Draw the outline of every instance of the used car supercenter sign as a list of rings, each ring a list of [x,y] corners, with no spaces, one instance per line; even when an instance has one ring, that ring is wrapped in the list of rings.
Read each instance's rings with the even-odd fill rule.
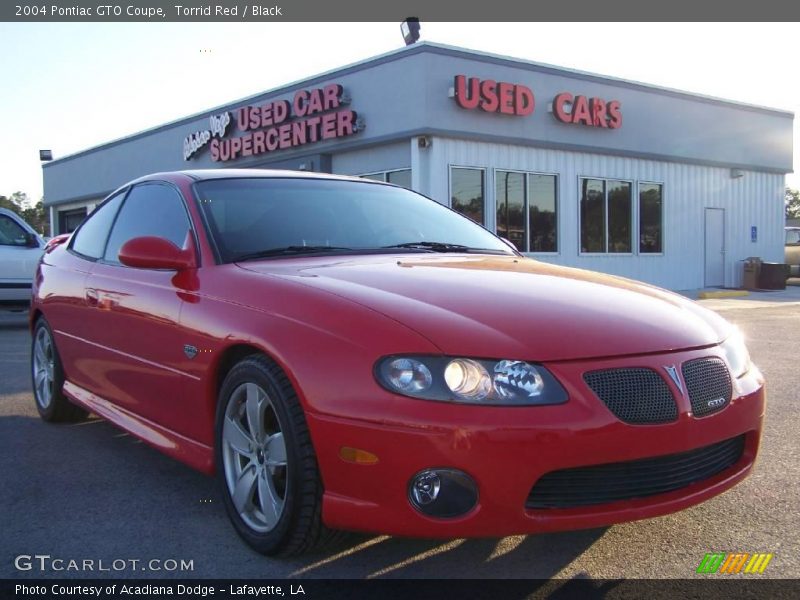
[[[535,108],[535,97],[533,91],[525,85],[487,80],[456,74],[454,84],[454,96],[458,106],[464,109],[479,109],[485,112],[496,112],[509,115],[524,116],[532,114]],[[621,103],[617,100],[607,101],[601,98],[573,94],[569,92],[560,92],[552,101],[553,115],[560,122],[600,128],[617,129],[622,125]]]
[[[183,140],[183,159],[188,160],[208,144],[211,159],[216,162],[223,162],[342,137],[352,135],[363,128],[363,123],[357,122],[357,112],[343,107],[350,103],[341,85],[332,84],[321,88],[299,90],[295,93],[291,103],[287,100],[277,100],[263,104],[240,107],[233,112],[233,118],[230,112],[210,116],[210,128],[190,134]],[[244,134],[227,137],[228,126],[234,120],[236,129]]]

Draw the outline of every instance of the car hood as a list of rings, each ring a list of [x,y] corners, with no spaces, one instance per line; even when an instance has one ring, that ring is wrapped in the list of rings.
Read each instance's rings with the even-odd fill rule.
[[[404,254],[349,257],[311,257],[241,263],[243,269],[286,279],[328,292],[375,310],[423,335],[448,355],[552,361],[664,352],[715,345],[728,336],[731,327],[724,319],[679,295],[638,282],[589,271],[567,268],[513,256]]]

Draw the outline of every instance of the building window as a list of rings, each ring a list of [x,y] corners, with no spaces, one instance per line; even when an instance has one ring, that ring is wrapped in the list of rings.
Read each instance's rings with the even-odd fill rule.
[[[402,169],[404,170],[390,171],[386,173],[387,178],[387,182],[409,189],[411,189],[411,169]]]
[[[82,207],[76,209],[66,210],[58,212],[59,218],[59,234],[70,233],[75,231],[85,218],[87,215],[87,207]]]
[[[581,189],[580,223],[581,239],[581,252],[588,253],[596,253],[605,252],[606,248],[605,225],[605,214],[606,210],[605,203],[605,184],[604,180],[583,179]]]
[[[639,253],[663,253],[663,189],[661,184],[645,183],[639,183]]]
[[[471,168],[451,167],[451,208],[456,211],[468,217],[481,225],[485,224],[485,183],[484,170]]]
[[[400,169],[389,171],[372,173],[361,175],[362,178],[391,183],[411,190],[411,169]]]
[[[558,247],[557,233],[558,229],[557,214],[557,176],[506,171],[495,171],[497,214],[497,234],[511,241],[517,249],[523,252],[557,252]]]
[[[386,172],[380,172],[378,173],[373,173],[360,175],[361,178],[384,182],[386,181]]]
[[[608,253],[632,253],[632,186],[630,182],[618,181],[607,181],[608,222]]]
[[[592,179],[582,179],[580,209],[581,253],[632,253],[632,183],[627,181]]]

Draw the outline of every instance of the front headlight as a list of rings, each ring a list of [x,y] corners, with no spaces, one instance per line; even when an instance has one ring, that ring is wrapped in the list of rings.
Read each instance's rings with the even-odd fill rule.
[[[544,367],[517,360],[486,360],[457,357],[423,356],[390,356],[379,360],[375,367],[375,378],[381,386],[392,392],[415,398],[447,402],[508,406],[548,405],[566,402],[568,398],[566,391]]]
[[[751,364],[749,353],[744,342],[744,338],[740,330],[736,329],[733,334],[726,339],[720,346],[733,376],[737,379],[745,375],[750,368]]]

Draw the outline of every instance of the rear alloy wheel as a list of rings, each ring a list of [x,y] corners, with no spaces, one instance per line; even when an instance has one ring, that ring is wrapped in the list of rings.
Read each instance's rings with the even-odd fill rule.
[[[254,355],[241,361],[227,375],[220,391],[217,413],[215,454],[217,471],[221,482],[226,509],[237,532],[254,549],[264,554],[290,555],[308,551],[330,535],[321,522],[322,488],[317,463],[303,411],[292,387],[282,370],[264,356]]]
[[[34,329],[31,353],[31,362],[33,389],[37,409],[42,419],[49,422],[71,422],[78,421],[86,417],[86,411],[70,402],[63,394],[64,375],[51,330],[44,317],[40,317]]]

